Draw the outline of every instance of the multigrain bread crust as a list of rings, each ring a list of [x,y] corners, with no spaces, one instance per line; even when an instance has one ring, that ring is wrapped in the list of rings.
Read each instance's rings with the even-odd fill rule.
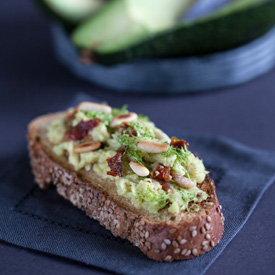
[[[197,212],[186,212],[164,221],[155,218],[146,211],[136,209],[125,199],[115,194],[114,189],[109,190],[99,183],[106,181],[91,171],[87,177],[87,172],[80,171],[76,172],[71,165],[67,163],[66,159],[55,156],[52,152],[44,137],[45,126],[54,119],[65,114],[61,112],[40,117],[32,121],[29,126],[28,141],[29,139],[29,151],[32,168],[35,178],[36,183],[43,189],[54,183],[59,194],[72,202],[72,204],[85,211],[88,216],[98,221],[115,236],[127,239],[150,258],[160,262],[164,261],[168,262],[187,259],[203,254],[219,243],[224,231],[224,218],[216,195],[214,181],[207,175],[204,182],[197,186],[209,194],[209,198],[200,204],[200,210]],[[114,186],[115,183],[107,179],[107,183]]]

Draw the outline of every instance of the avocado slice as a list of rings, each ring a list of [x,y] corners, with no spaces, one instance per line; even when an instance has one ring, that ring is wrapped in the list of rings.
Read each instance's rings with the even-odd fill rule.
[[[97,48],[93,54],[93,59],[99,63],[107,66],[142,58],[155,58],[200,55],[227,50],[247,43],[262,35],[274,26],[275,22],[275,0],[235,0],[226,6],[206,17],[190,22],[185,22],[174,28],[157,34],[138,42],[119,49],[117,48],[106,51],[101,51]]]
[[[73,27],[82,21],[96,12],[106,4],[107,0],[34,0],[38,6],[42,8],[49,16],[66,26]]]
[[[109,3],[99,12],[93,17],[76,28],[72,34],[72,40],[77,47],[88,49],[102,53],[108,53],[117,51],[134,44],[158,32],[166,30],[174,26],[178,18],[189,6],[194,0],[117,0]]]

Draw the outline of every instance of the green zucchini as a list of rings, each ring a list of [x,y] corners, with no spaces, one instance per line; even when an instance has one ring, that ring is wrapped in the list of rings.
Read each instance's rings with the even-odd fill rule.
[[[139,59],[150,58],[177,57],[208,54],[215,52],[227,50],[244,44],[251,41],[265,33],[275,25],[275,0],[236,0],[209,16],[202,18],[191,23],[184,23],[174,28],[155,35],[147,39],[128,46],[124,45],[119,49],[117,48],[105,50],[95,49],[92,54],[94,60],[99,63],[107,66]]]
[[[73,31],[72,36],[72,40],[77,47],[103,52],[106,53],[118,51],[124,48],[134,44],[158,32],[169,29],[175,25],[178,19],[194,0],[115,0],[107,5],[95,16],[84,22]]]

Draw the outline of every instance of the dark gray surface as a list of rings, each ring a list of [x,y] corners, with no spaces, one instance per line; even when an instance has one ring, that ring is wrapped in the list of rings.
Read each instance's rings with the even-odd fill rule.
[[[160,125],[164,124],[191,130],[225,135],[253,147],[271,150],[275,151],[275,70],[245,85],[201,95],[169,96],[121,95],[92,86],[77,79],[59,65],[52,55],[50,35],[47,23],[27,1],[18,0],[10,1],[1,2],[0,15],[0,39],[1,43],[0,52],[0,127],[1,131],[0,140],[0,163],[5,165],[13,155],[25,145],[26,126],[29,120],[35,116],[50,111],[58,110],[61,105],[65,105],[76,92],[80,90],[87,92],[116,106],[128,103],[131,109],[148,115]],[[274,252],[275,242],[275,206],[274,202],[275,184],[266,192],[252,215],[242,230],[234,239],[211,267],[206,274],[257,274],[261,272],[267,274],[273,274],[275,267],[275,256]],[[60,258],[19,248],[1,242],[0,249],[0,267],[3,274],[56,274],[99,273],[92,268]]]

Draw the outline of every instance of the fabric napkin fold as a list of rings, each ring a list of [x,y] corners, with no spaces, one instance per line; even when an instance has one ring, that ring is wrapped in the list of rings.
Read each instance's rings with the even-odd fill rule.
[[[128,274],[185,274],[203,274],[221,253],[232,239],[241,229],[251,214],[265,191],[275,181],[275,152],[268,152],[250,148],[227,138],[201,134],[193,134],[183,130],[166,128],[167,133],[187,140],[191,145],[191,150],[199,154],[204,160],[205,164],[216,184],[219,201],[223,207],[222,211],[225,217],[225,232],[220,243],[209,252],[191,260],[168,263],[159,263],[149,259],[138,249],[125,240],[115,237],[97,222],[85,216],[85,213],[75,207],[57,194],[54,186],[46,190],[41,190],[35,185],[26,150],[20,158],[9,166],[0,170],[0,239],[16,245],[64,257],[95,266],[117,273]]]

